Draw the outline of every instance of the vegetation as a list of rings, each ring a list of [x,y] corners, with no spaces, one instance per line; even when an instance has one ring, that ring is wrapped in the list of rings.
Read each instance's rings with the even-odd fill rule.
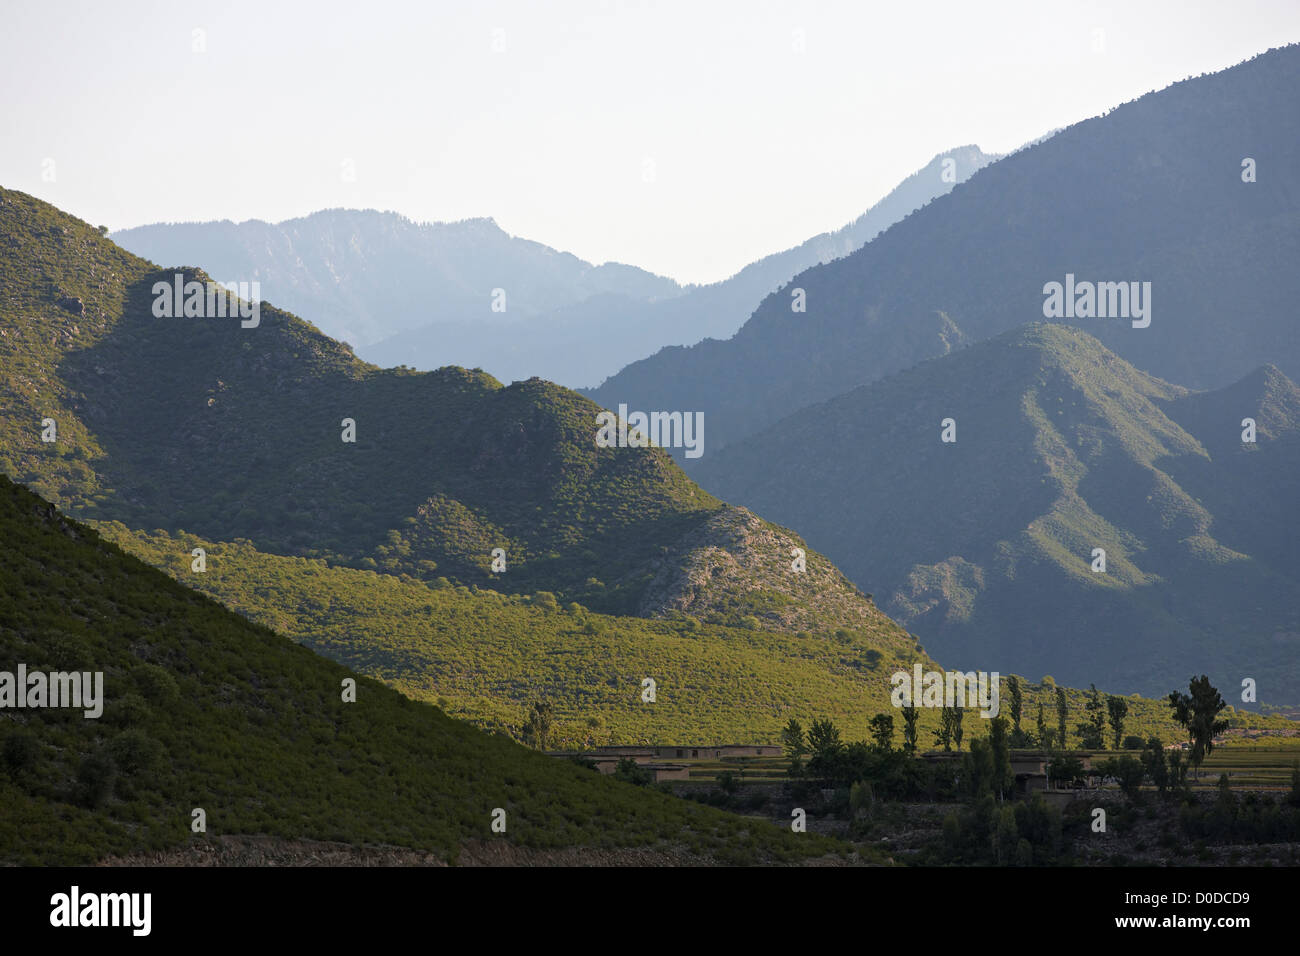
[[[1190,680],[1189,693],[1171,692],[1168,699],[1177,721],[1187,732],[1191,746],[1190,759],[1195,768],[1199,768],[1205,756],[1212,752],[1214,738],[1229,728],[1229,721],[1218,716],[1227,706],[1217,689],[1211,686],[1208,677],[1204,676]]]
[[[824,714],[850,734],[867,738],[874,714],[891,715],[889,675],[917,663],[940,670],[924,653],[873,631],[845,631],[835,636],[797,635],[705,625],[696,621],[606,616],[578,606],[562,607],[543,596],[515,596],[482,589],[427,585],[415,579],[330,566],[322,560],[266,555],[247,542],[220,543],[185,535],[133,533],[119,524],[100,524],[98,530],[123,548],[246,616],[422,701],[442,702],[449,713],[525,740],[523,729],[536,700],[553,707],[552,745],[560,749],[616,743],[775,743],[792,718]],[[1130,731],[1171,740],[1179,731],[1165,702],[1128,696]],[[1234,728],[1290,728],[1286,719],[1233,710]],[[1057,686],[1017,680],[1029,708],[1044,701],[1056,707]],[[917,707],[915,744],[929,741],[940,725],[940,711]],[[191,572],[191,551],[198,546],[207,550],[207,572]],[[984,736],[988,720],[976,717],[963,722],[968,737]],[[1060,688],[1074,712],[1082,710],[1087,692]],[[641,702],[642,678],[656,680],[656,703]],[[1029,732],[1019,746],[1035,745],[1039,737]],[[906,743],[908,709],[899,712]]]
[[[789,714],[821,707],[865,734],[864,699],[887,707],[890,673],[918,661],[937,668],[900,630],[846,630],[826,635],[798,635],[706,624],[690,618],[653,620],[599,614],[574,603],[562,607],[551,594],[506,595],[491,590],[426,584],[414,578],[329,566],[324,560],[267,555],[245,541],[220,543],[185,535],[132,533],[122,525],[104,523],[97,529],[127,550],[248,617],[423,701],[445,701],[448,712],[524,739],[522,728],[538,699],[554,708],[550,742],[560,748],[616,743],[772,743]],[[193,573],[191,551],[198,546],[207,550],[207,572]],[[648,677],[656,681],[656,702],[641,702],[642,680]]]
[[[1015,660],[1016,666],[1075,682],[1153,694],[1184,678],[1184,660],[1223,684],[1232,675],[1268,673],[1271,699],[1300,703],[1300,658],[1272,635],[1300,630],[1300,562],[1290,534],[1300,487],[1300,389],[1276,368],[1261,369],[1231,387],[1197,394],[1140,372],[1085,332],[1052,322],[1026,325],[798,412],[748,440],[720,449],[691,472],[707,489],[801,532],[860,586],[873,590],[881,608],[922,639],[939,660]],[[940,441],[940,421],[956,415],[957,442]],[[1257,420],[1257,442],[1240,441],[1245,416]]]
[[[116,519],[134,527],[185,529],[222,540],[245,538],[266,549],[435,581],[439,576],[516,593],[552,591],[562,600],[625,613],[636,608],[663,552],[723,507],[691,482],[661,449],[596,448],[595,403],[537,378],[505,387],[485,373],[450,367],[429,373],[371,367],[306,322],[262,302],[258,327],[243,329],[237,319],[155,318],[153,285],[175,275],[120,250],[88,225],[20,192],[0,189],[0,232],[8,242],[1,259],[0,344],[0,470],[80,518]],[[40,440],[45,418],[57,423],[57,442]],[[490,570],[495,547],[505,551],[506,573]],[[355,442],[343,442],[343,419],[355,421]],[[185,278],[205,282],[206,274],[188,267]]]
[[[465,841],[499,839],[525,847],[676,847],[724,862],[793,861],[836,849],[832,841],[736,817],[623,783],[477,730],[300,647],[148,567],[0,475],[0,661],[38,671],[102,671],[106,700],[100,720],[63,708],[3,709],[0,721],[0,863],[69,864],[184,845],[218,835],[251,834],[407,847],[454,859]],[[193,808],[206,810],[208,836],[191,832]],[[507,813],[506,834],[489,830],[494,807]],[[343,702],[342,681],[356,679],[356,703]]]

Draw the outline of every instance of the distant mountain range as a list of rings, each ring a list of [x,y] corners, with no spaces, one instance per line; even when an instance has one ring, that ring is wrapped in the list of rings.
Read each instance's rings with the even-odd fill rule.
[[[771,295],[732,339],[663,350],[626,368],[589,394],[603,407],[703,411],[710,435],[708,456],[799,409],[1026,323],[1044,320],[1047,283],[1150,282],[1150,325],[1136,329],[1129,318],[1066,318],[1142,370],[1192,388],[1220,388],[1271,362],[1291,378],[1300,377],[1300,335],[1296,334],[1296,303],[1300,301],[1300,194],[1292,174],[1300,164],[1300,45],[1268,52],[1220,73],[1184,81],[1077,124],[987,167],[845,258],[809,268]]]
[[[703,286],[684,286],[634,267],[612,263],[596,266],[541,244],[509,236],[488,218],[448,224],[418,224],[390,212],[330,210],[273,225],[261,221],[157,224],[120,231],[111,237],[125,248],[156,263],[200,265],[220,281],[259,281],[263,299],[311,319],[330,336],[352,343],[361,357],[380,365],[432,369],[448,365],[484,369],[505,383],[536,376],[570,386],[590,386],[661,347],[734,334],[767,294],[805,268],[847,255],[911,212],[950,190],[998,157],[968,145],[938,155],[852,223],[751,264],[727,280]],[[494,311],[494,290],[504,291],[503,311]]]
[[[406,330],[432,324],[465,323],[470,327],[517,322],[599,295],[640,302],[682,294],[682,288],[672,280],[618,263],[595,265],[537,242],[511,236],[488,217],[449,223],[417,223],[390,211],[331,209],[275,224],[258,220],[155,224],[119,231],[109,238],[136,255],[166,265],[200,265],[220,281],[260,281],[262,298],[285,309],[310,317],[326,334],[362,348]],[[504,312],[493,312],[493,291],[505,289]],[[442,349],[455,348],[454,338],[438,343]],[[433,367],[464,363],[434,360]]]
[[[1243,677],[1266,674],[1273,702],[1300,697],[1300,548],[1293,533],[1300,492],[1300,389],[1271,365],[1218,392],[1190,392],[1139,371],[1080,330],[1042,322],[1018,329],[805,409],[705,460],[696,474],[714,492],[798,529],[951,667],[1008,671],[1013,667],[1078,683],[1096,681],[1126,692],[1159,693],[1191,671],[1211,673],[1217,686],[1238,687]],[[1255,444],[1241,441],[1245,417],[1256,422]],[[1094,570],[1097,548],[1105,551],[1105,572]]]

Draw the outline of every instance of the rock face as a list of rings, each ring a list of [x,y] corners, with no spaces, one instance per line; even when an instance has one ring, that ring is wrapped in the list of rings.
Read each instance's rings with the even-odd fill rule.
[[[844,628],[898,628],[824,557],[810,550],[797,534],[763,520],[745,508],[728,506],[682,537],[654,567],[654,574],[637,613],[656,618],[683,614],[708,621],[758,628],[816,632]],[[796,572],[797,551],[803,554],[805,570]]]

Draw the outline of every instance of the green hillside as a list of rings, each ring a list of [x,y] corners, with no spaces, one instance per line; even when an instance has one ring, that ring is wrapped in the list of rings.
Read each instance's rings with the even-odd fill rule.
[[[849,731],[865,737],[870,716],[888,708],[889,674],[916,661],[937,666],[889,619],[819,632],[782,633],[760,626],[761,606],[708,614],[704,622],[684,617],[656,620],[601,615],[574,604],[562,606],[547,592],[524,597],[456,586],[430,587],[414,579],[330,566],[321,561],[261,553],[247,542],[211,542],[186,535],[134,534],[116,523],[98,529],[120,546],[230,607],[334,659],[482,726],[518,734],[534,701],[545,701],[554,707],[556,745],[658,742],[713,744],[722,742],[773,743],[790,717],[816,713],[832,714]],[[207,551],[207,572],[193,573],[190,554],[196,546]],[[642,703],[642,679],[656,681],[656,702]]]
[[[1043,323],[1017,329],[798,413],[707,461],[700,480],[723,496],[799,529],[860,585],[876,592],[885,610],[924,640],[927,648],[949,667],[1047,672],[1073,684],[1095,681],[1113,691],[1163,693],[1193,672],[1208,672],[1220,687],[1239,687],[1242,677],[1267,675],[1267,702],[1286,703],[1300,699],[1300,567],[1293,535],[1300,445],[1300,392],[1276,369],[1265,369],[1220,393],[1192,393],[1142,373],[1081,331]],[[1241,419],[1258,419],[1257,443],[1241,442]],[[956,442],[941,442],[941,421],[956,420]],[[1106,550],[1106,573],[1092,571],[1094,547]]]
[[[364,677],[357,679],[356,702],[342,701],[341,682],[353,672],[242,618],[129,556],[0,475],[0,670],[104,672],[105,705],[100,719],[86,719],[79,709],[4,709],[0,719],[0,864],[69,864],[202,842],[210,837],[246,834],[411,848],[453,859],[466,840],[505,840],[524,847],[683,847],[705,861],[795,860],[837,849],[828,839],[793,833],[623,783],[486,734]],[[191,810],[207,811],[207,835],[191,833]],[[506,834],[490,831],[491,813],[498,807],[506,810]]]
[[[849,740],[868,738],[870,717],[885,712],[900,720],[889,700],[891,674],[915,664],[940,669],[925,653],[910,645],[901,653],[891,633],[847,628],[836,633],[787,635],[747,626],[608,616],[553,602],[547,594],[523,597],[461,587],[431,588],[418,581],[261,553],[246,542],[214,543],[188,536],[133,533],[119,525],[101,525],[99,531],[122,547],[253,619],[332,658],[476,724],[525,739],[522,729],[533,702],[549,702],[555,714],[550,746],[566,748],[635,743],[663,744],[774,743],[791,716],[807,725],[823,716],[832,719]],[[1164,700],[1130,696],[1127,733],[1171,741],[1183,738]],[[1030,730],[1040,702],[1055,721],[1056,683],[1023,679],[1025,728]],[[1290,728],[1288,721],[1236,709],[1231,716],[1233,728]],[[1088,691],[1066,688],[1072,742]],[[919,722],[925,747],[939,724],[939,712],[922,708]],[[210,555],[207,572],[190,571],[190,549],[203,546]],[[642,678],[656,680],[656,702],[641,701]],[[985,735],[985,721],[971,718],[966,729],[971,738]],[[1002,707],[1007,708],[1004,671]]]
[[[246,538],[276,552],[323,556],[359,567],[486,583],[494,547],[505,550],[508,572],[493,581],[498,589],[524,592],[544,588],[607,610],[631,610],[642,600],[652,560],[719,509],[719,503],[692,484],[660,449],[599,449],[595,444],[597,406],[574,393],[536,379],[506,387],[481,372],[452,368],[426,373],[372,367],[308,324],[263,302],[257,328],[242,328],[238,319],[156,318],[152,313],[154,283],[173,276],[117,248],[91,227],[25,194],[0,189],[0,288],[0,469],[77,516],[121,520],[129,525],[183,529],[221,539]],[[41,442],[44,419],[57,423],[57,442]],[[343,419],[354,420],[356,443],[343,442]],[[186,278],[206,279],[199,270],[186,269]]]

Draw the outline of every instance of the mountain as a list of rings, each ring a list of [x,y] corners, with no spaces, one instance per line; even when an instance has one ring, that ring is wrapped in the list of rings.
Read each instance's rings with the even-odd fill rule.
[[[693,484],[660,448],[597,448],[597,405],[574,393],[535,378],[505,387],[484,373],[449,367],[432,373],[376,369],[308,324],[263,302],[255,328],[238,319],[160,318],[153,315],[154,282],[172,285],[175,276],[125,252],[85,224],[19,192],[0,191],[0,233],[9,239],[0,261],[0,281],[10,294],[0,306],[0,469],[79,518],[120,521],[127,527],[189,532],[214,541],[248,540],[264,552],[307,557],[434,582],[443,579],[515,593],[551,592],[603,612],[657,614],[686,605],[699,608],[769,607],[783,589],[801,596],[789,618],[794,630],[834,629],[854,621],[882,622],[884,617],[834,569],[789,580],[787,551],[803,543],[788,532],[752,527],[770,564],[693,582],[670,575],[694,553],[737,540],[726,507]],[[53,422],[55,442],[42,441],[46,421]]]
[[[5,708],[0,732],[0,864],[84,864],[112,856],[153,854],[176,847],[207,860],[227,842],[256,834],[274,845],[306,840],[411,851],[406,862],[453,860],[478,842],[533,850],[625,848],[643,861],[645,852],[669,852],[680,862],[796,861],[839,848],[829,840],[734,816],[594,773],[473,729],[241,618],[126,554],[0,475],[0,661],[11,676],[23,664],[28,674],[77,671],[102,674],[102,713],[95,719],[61,707]],[[506,833],[490,828],[495,807],[506,811]],[[194,808],[205,811],[206,833],[191,832]],[[342,688],[345,678],[356,679],[356,701],[344,702]]]
[[[154,280],[175,278],[113,245],[91,227],[21,193],[3,192],[0,326],[0,467],[66,503],[122,547],[247,616],[392,687],[515,735],[533,703],[546,700],[569,739],[769,741],[789,718],[835,717],[847,731],[862,734],[871,713],[886,710],[890,672],[914,664],[938,668],[920,645],[797,534],[706,495],[658,448],[596,448],[593,403],[535,379],[504,388],[483,373],[380,371],[295,317],[265,305],[255,328],[234,319],[155,319],[150,298]],[[1133,702],[1135,721],[1169,723],[1157,701]],[[646,676],[659,682],[660,700],[649,708],[638,697]],[[357,443],[339,441],[342,415],[356,416]],[[491,548],[505,550],[505,572],[490,572]],[[805,550],[806,570],[795,572],[796,549]],[[204,571],[196,572],[194,549],[203,548]],[[39,440],[55,424],[55,442]]]
[[[1048,283],[1150,282],[1150,324],[1136,329],[1135,317],[1063,319],[1095,336],[1122,358],[1153,375],[1199,389],[1223,387],[1268,362],[1292,378],[1300,377],[1300,342],[1292,320],[1300,293],[1299,195],[1289,171],[1300,168],[1300,115],[1292,106],[1300,92],[1300,45],[1270,51],[1221,73],[1189,79],[1079,123],[984,168],[960,186],[909,216],[850,256],[807,270],[768,297],[733,338],[662,351],[630,366],[589,394],[604,407],[702,412],[709,426],[710,454],[804,407],[1024,324],[1045,319]],[[1245,160],[1253,161],[1256,181],[1246,182]],[[801,288],[807,312],[792,311]]]
[[[506,235],[490,218],[456,223],[417,224],[390,212],[331,210],[273,225],[261,221],[157,224],[116,232],[111,238],[133,253],[155,262],[202,264],[217,280],[259,280],[262,297],[299,315],[311,316],[329,336],[354,343],[360,356],[383,367],[406,365],[426,370],[448,365],[485,369],[504,382],[537,376],[569,386],[590,386],[664,345],[693,343],[709,336],[731,336],[764,297],[806,267],[849,254],[905,215],[948,190],[997,157],[968,146],[942,153],[849,225],[753,263],[723,282],[687,287],[624,264],[593,265],[540,244]],[[505,290],[505,312],[491,310],[494,289]]]
[[[259,281],[262,297],[303,315],[313,316],[320,328],[332,337],[364,347],[406,330],[430,324],[463,323],[465,329],[503,326],[599,295],[634,302],[682,294],[677,282],[628,265],[609,263],[598,266],[536,242],[509,235],[488,217],[449,223],[417,223],[390,211],[331,209],[275,224],[258,220],[152,224],[112,233],[113,241],[144,259],[167,264],[202,264],[218,281]],[[495,289],[505,289],[504,311],[492,311]],[[451,357],[434,365],[463,364]]]
[[[382,366],[406,363],[428,368],[454,357],[455,364],[488,369],[506,380],[536,374],[572,387],[593,385],[635,360],[668,345],[690,345],[705,338],[732,336],[765,297],[805,268],[850,254],[909,213],[945,193],[999,156],[983,153],[977,146],[966,146],[939,154],[850,224],[750,264],[728,280],[686,288],[681,295],[639,300],[608,294],[557,308],[544,316],[491,327],[480,324],[434,325],[402,332],[362,350],[366,358]]]
[[[1050,673],[1059,680],[1158,694],[1195,673],[1209,672],[1218,686],[1238,687],[1243,677],[1266,673],[1271,701],[1300,699],[1300,553],[1293,532],[1300,493],[1300,391],[1276,367],[1268,366],[1219,391],[1191,392],[1140,371],[1081,330],[1036,322],[807,408],[703,461],[697,477],[718,494],[797,528],[951,668]],[[1242,419],[1256,419],[1257,442],[1242,442]],[[1105,573],[1093,571],[1096,547],[1105,550]],[[955,442],[944,442],[942,422],[952,418]]]

